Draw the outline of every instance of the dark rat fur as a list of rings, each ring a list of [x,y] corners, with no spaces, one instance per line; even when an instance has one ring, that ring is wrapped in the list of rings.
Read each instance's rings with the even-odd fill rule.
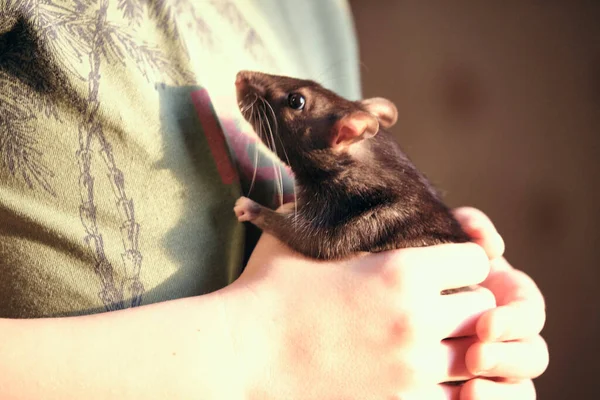
[[[289,164],[294,174],[296,187],[296,204],[286,204],[278,213],[243,197],[238,200],[235,211],[241,221],[250,221],[263,230],[273,234],[293,249],[309,257],[328,260],[345,258],[357,252],[376,252],[398,248],[424,246],[454,242],[466,242],[470,240],[429,182],[417,169],[386,130],[396,123],[397,113],[395,106],[387,100],[379,98],[350,102],[313,81],[246,71],[241,71],[236,80],[238,102],[244,116],[278,156]],[[270,124],[274,137],[265,138],[266,120]]]

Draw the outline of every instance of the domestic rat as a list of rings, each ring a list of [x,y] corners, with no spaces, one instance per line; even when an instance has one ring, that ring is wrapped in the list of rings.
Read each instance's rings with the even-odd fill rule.
[[[471,241],[432,185],[409,159],[387,130],[397,123],[397,107],[385,98],[373,98],[351,102],[314,81],[240,70],[235,81],[238,104],[243,115],[262,139],[292,170],[296,187],[296,202],[286,204],[276,212],[245,197],[238,199],[234,209],[239,221],[250,221],[263,231],[271,233],[294,250],[308,257],[324,260],[340,260],[359,252],[378,252],[394,249]]]

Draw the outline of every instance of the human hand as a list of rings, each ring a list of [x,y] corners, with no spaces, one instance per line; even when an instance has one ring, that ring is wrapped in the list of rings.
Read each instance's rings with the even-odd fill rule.
[[[481,211],[471,208],[460,208],[455,211],[455,215],[466,231],[474,237],[474,241],[482,245],[492,260],[490,273],[482,285],[494,294],[498,307],[483,313],[477,323],[476,329],[479,340],[470,347],[466,355],[466,365],[472,374],[493,379],[473,379],[465,384],[461,393],[460,400],[491,399],[535,399],[536,395],[532,380],[542,374],[547,368],[549,361],[549,353],[546,343],[540,334],[545,322],[545,304],[543,296],[534,281],[524,273],[515,269],[503,258],[504,244],[491,221]]]
[[[263,233],[244,272],[238,280],[223,290],[232,294],[225,303],[227,319],[231,321],[234,346],[241,370],[251,388],[248,398],[273,399],[389,399],[394,398],[438,400],[457,399],[461,387],[447,385],[442,382],[467,380],[473,377],[464,363],[466,351],[475,341],[475,324],[481,313],[496,306],[492,294],[485,288],[449,295],[440,295],[443,290],[479,284],[489,272],[489,260],[481,247],[471,243],[452,244],[363,255],[341,262],[326,262],[310,260],[291,251],[272,236]]]

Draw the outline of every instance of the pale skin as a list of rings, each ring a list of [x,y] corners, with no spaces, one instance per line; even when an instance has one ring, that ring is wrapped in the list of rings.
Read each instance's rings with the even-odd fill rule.
[[[262,236],[243,275],[230,286],[211,294],[94,316],[31,320],[0,320],[0,399],[191,399],[392,399],[535,399],[535,392],[531,380],[547,369],[548,351],[539,333],[545,320],[544,300],[532,280],[503,261],[503,242],[488,219],[475,209],[460,209],[456,214],[482,247],[473,244],[447,245],[363,255],[343,263],[325,263],[304,259],[267,234]],[[487,289],[441,297],[441,289],[480,283]],[[463,388],[441,385],[447,381],[468,379],[477,374],[501,379],[472,379]],[[467,335],[472,338],[449,340],[444,338]]]
[[[475,379],[467,382],[460,393],[460,400],[485,399],[536,399],[536,394],[532,380],[544,373],[549,363],[549,351],[546,343],[540,334],[545,323],[545,301],[541,292],[533,280],[526,274],[510,265],[502,255],[504,251],[504,242],[487,216],[477,209],[466,207],[455,209],[454,214],[465,229],[484,248],[491,259],[490,273],[481,285],[490,290],[495,296],[497,307],[482,314],[476,325],[476,332],[479,340],[470,347],[466,354],[466,365],[470,372],[477,375],[493,378],[495,380]]]

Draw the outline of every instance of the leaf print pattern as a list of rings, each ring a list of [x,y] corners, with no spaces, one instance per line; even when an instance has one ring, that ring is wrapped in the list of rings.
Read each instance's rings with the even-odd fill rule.
[[[180,39],[179,29],[175,22],[174,11],[171,7],[177,7],[182,1],[170,0],[155,0],[148,3],[149,14],[156,22],[158,27],[164,31],[170,39],[178,42]]]
[[[244,43],[244,47],[254,59],[264,61],[266,65],[270,65],[277,68],[278,63],[267,50],[262,39],[244,17],[235,4],[231,1],[215,0],[210,1],[215,8],[224,18],[228,20],[235,30],[245,36]]]
[[[79,71],[84,62],[84,57],[89,49],[88,44],[90,40],[89,33],[85,28],[90,21],[81,15],[82,6],[77,2],[65,2],[61,6],[49,0],[29,0],[27,7],[21,6],[20,11],[34,28],[35,36],[39,46],[43,46],[47,54],[53,54],[52,59],[60,62],[60,68],[68,71],[71,76],[78,76],[82,81],[84,77]],[[77,60],[77,64],[74,65],[72,60]],[[63,62],[71,59],[70,63]]]
[[[144,288],[139,276],[143,259],[138,244],[140,225],[135,220],[134,201],[127,196],[123,172],[118,168],[111,147],[104,134],[103,127],[98,117],[99,103],[98,97],[101,81],[100,69],[102,62],[119,62],[124,65],[133,61],[142,74],[149,80],[151,73],[163,73],[176,81],[185,80],[185,76],[179,74],[180,69],[170,66],[165,57],[157,50],[146,44],[139,45],[132,35],[108,20],[109,0],[100,0],[96,2],[98,6],[94,19],[95,23],[89,27],[93,33],[90,51],[88,56],[91,69],[89,76],[89,91],[85,116],[79,127],[79,148],[77,152],[80,168],[80,185],[82,202],[80,208],[80,217],[86,232],[85,240],[95,259],[96,271],[101,280],[102,290],[99,295],[108,311],[141,305]],[[94,179],[90,170],[90,163],[93,152],[91,146],[94,138],[98,140],[100,147],[100,153],[108,170],[118,209],[122,219],[121,234],[124,251],[121,255],[124,269],[126,273],[126,281],[118,283],[114,276],[114,268],[106,256],[102,238],[97,225],[94,185]],[[132,299],[129,304],[124,303],[126,298]]]
[[[140,21],[143,15],[143,8],[138,0],[119,0],[118,5],[118,9],[123,11],[123,15],[126,19],[130,21],[130,24],[134,24],[138,26],[140,25]]]
[[[198,15],[198,11],[193,1],[185,0],[155,0],[149,2],[148,6],[150,15],[156,19],[158,25],[173,42],[178,43],[185,53],[188,58],[189,56],[187,45],[181,36],[177,24],[176,16],[186,15],[189,19],[186,27],[192,30],[194,35],[201,40],[203,45],[209,50],[213,49],[215,43],[213,39],[214,36],[211,29],[202,16]]]
[[[179,0],[0,0],[0,172],[23,180],[31,190],[42,188],[45,193],[56,196],[52,183],[55,174],[44,161],[45,156],[37,129],[44,124],[39,119],[47,118],[62,123],[61,104],[67,104],[79,120],[73,137],[77,148],[72,157],[78,165],[79,215],[84,234],[82,238],[93,258],[94,270],[101,285],[98,294],[107,312],[140,305],[145,291],[140,275],[144,258],[139,247],[140,235],[143,231],[136,216],[134,199],[127,192],[126,177],[106,132],[101,100],[104,68],[138,71],[150,84],[167,83],[183,85],[196,83],[194,75],[170,54],[165,53],[155,44],[142,40],[147,18],[165,36],[161,39],[176,44],[179,52],[189,57],[186,44],[178,25],[178,17],[185,21],[188,33],[197,36],[209,51],[219,43],[193,1]],[[108,180],[112,189],[112,203],[118,212],[122,247],[120,265],[116,266],[107,254],[103,229],[98,220],[100,204],[106,204],[97,188],[99,179]],[[240,32],[246,46],[253,57],[269,64],[275,64],[260,38],[231,1],[206,1],[207,6],[214,8]]]
[[[14,7],[16,3],[9,2],[0,5],[0,19],[4,33],[0,35],[0,110],[0,145],[1,167],[9,172],[11,176],[23,179],[30,189],[40,187],[50,195],[56,196],[50,180],[55,176],[43,160],[44,155],[39,146],[39,135],[44,135],[45,131],[32,128],[31,123],[40,112],[46,117],[58,120],[57,100],[64,99],[70,91],[68,82],[64,74],[51,62],[47,52],[40,44],[31,23],[17,16]],[[80,104],[74,103],[75,107],[81,108]],[[32,3],[28,2],[30,8]]]
[[[37,184],[50,194],[55,195],[48,179],[53,177],[53,173],[41,162],[42,154],[38,149],[33,126],[29,123],[34,117],[34,104],[17,104],[16,99],[27,98],[27,94],[22,87],[9,80],[6,75],[0,72],[0,147],[1,165],[13,175],[19,174],[31,189]]]
[[[133,66],[150,82],[166,80],[181,84],[192,81],[192,74],[172,61],[155,46],[138,39],[136,30],[147,6],[149,14],[169,19],[173,14],[166,2],[143,2],[135,0],[82,0],[69,1],[49,0],[30,0],[14,1],[6,0],[0,3],[0,20],[3,24],[0,39],[0,151],[3,166],[14,175],[21,175],[31,189],[37,184],[54,195],[50,182],[54,174],[42,163],[43,153],[38,149],[32,120],[42,117],[34,111],[44,109],[46,117],[58,118],[57,101],[61,96],[77,103],[80,98],[81,104],[76,105],[82,115],[77,134],[78,149],[75,155],[80,169],[79,182],[81,201],[78,213],[85,232],[84,241],[94,258],[94,267],[101,284],[99,295],[107,311],[117,310],[141,304],[144,287],[139,277],[143,258],[139,248],[140,225],[136,220],[134,202],[127,194],[124,176],[104,131],[103,122],[99,116],[102,75],[102,64]],[[125,272],[124,280],[115,275],[115,269],[106,255],[103,236],[98,224],[95,184],[96,177],[91,167],[92,159],[99,156],[108,173],[100,176],[108,176],[121,221],[120,227],[123,250],[121,254],[122,268]],[[69,89],[68,81],[60,72],[67,71],[71,79],[87,81],[87,94],[84,98]],[[108,10],[113,3],[129,23],[125,25],[108,20]],[[165,31],[178,35],[176,25],[174,21],[165,24]],[[62,64],[36,65],[36,60],[51,60]]]

